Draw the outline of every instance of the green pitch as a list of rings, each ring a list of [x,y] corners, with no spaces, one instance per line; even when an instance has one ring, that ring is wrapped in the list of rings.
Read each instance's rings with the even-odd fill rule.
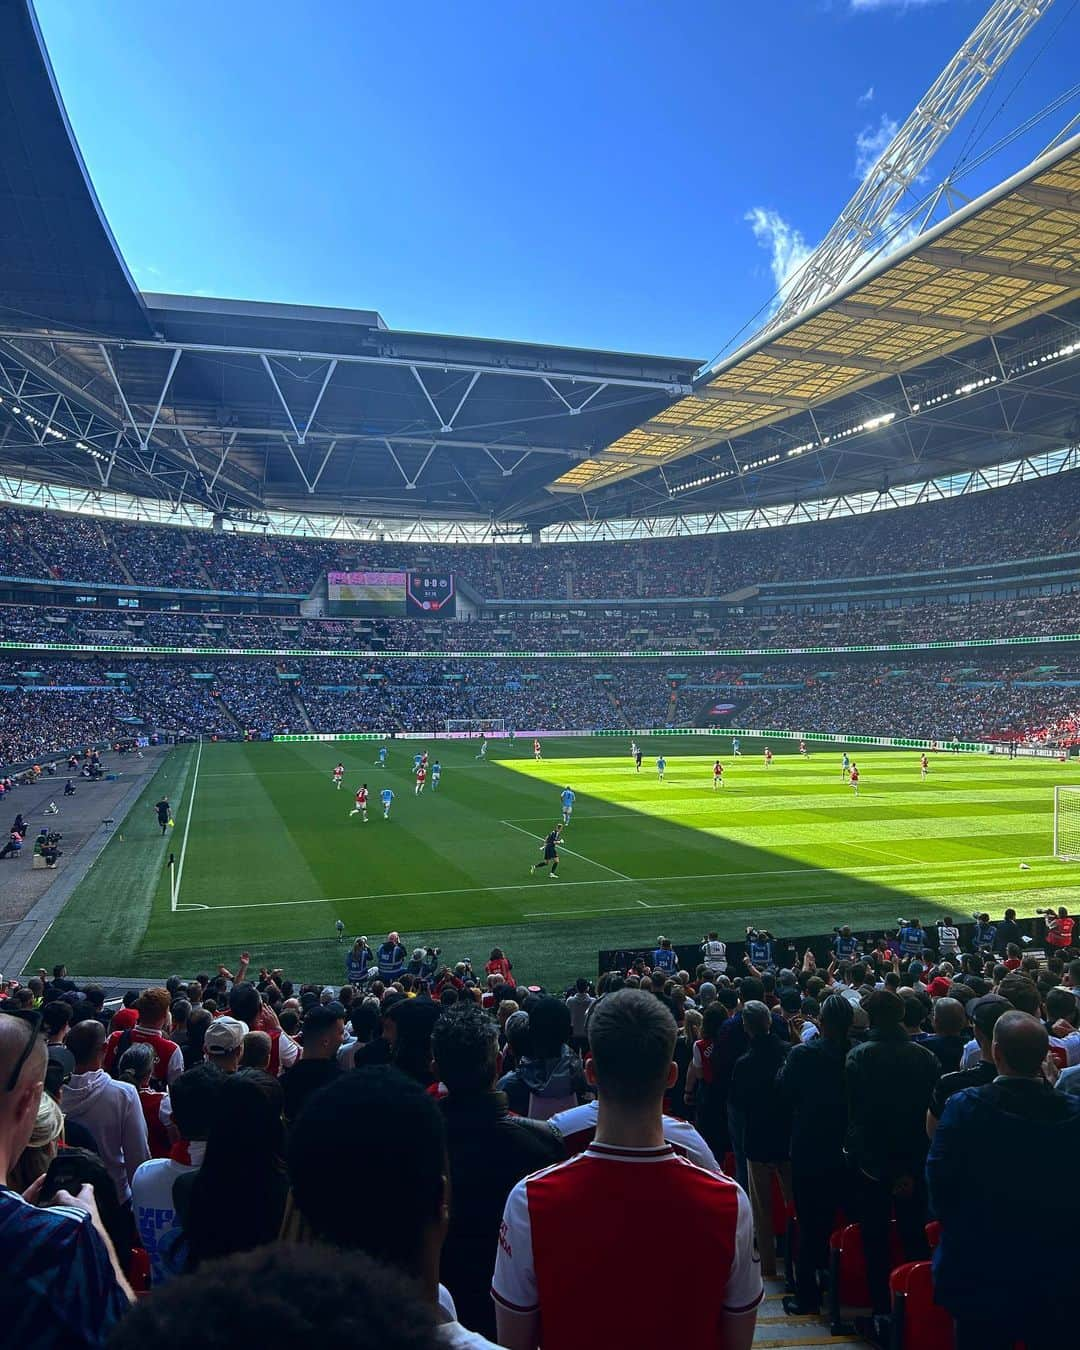
[[[744,740],[742,758],[732,758],[726,737],[647,739],[639,775],[622,740],[547,740],[542,761],[534,763],[530,743],[491,747],[487,763],[476,762],[473,742],[431,743],[443,759],[442,785],[414,796],[412,758],[419,742],[392,741],[386,770],[375,766],[375,743],[212,745],[174,749],[56,921],[29,964],[34,967],[64,960],[79,974],[147,977],[214,969],[247,948],[255,965],[280,965],[299,978],[338,981],[344,966],[334,922],[376,941],[396,927],[407,946],[436,942],[450,961],[469,955],[479,967],[495,944],[508,950],[520,978],[552,985],[594,970],[597,949],[653,941],[659,932],[692,937],[711,928],[732,939],[751,921],[791,935],[826,931],[834,922],[885,923],[916,912],[922,919],[1014,905],[1022,915],[1048,903],[1076,905],[1080,872],[1051,858],[1053,784],[1080,781],[1071,764],[938,753],[922,782],[916,752],[856,753],[862,775],[858,798],[841,777],[839,747],[801,757],[781,752],[766,770],[759,743]],[[561,817],[560,792],[567,784],[578,794],[557,880],[528,870],[540,855],[538,841]],[[175,828],[162,840],[151,806],[166,791],[174,805]],[[349,815],[355,788],[366,780],[371,793],[368,823]],[[183,866],[175,909],[165,863],[171,851]],[[389,821],[383,819],[377,794],[387,783],[396,794]],[[712,789],[711,765],[719,750],[726,770],[723,789]],[[339,757],[346,766],[345,788],[336,792],[330,774]],[[658,782],[654,757],[667,754],[666,781]]]

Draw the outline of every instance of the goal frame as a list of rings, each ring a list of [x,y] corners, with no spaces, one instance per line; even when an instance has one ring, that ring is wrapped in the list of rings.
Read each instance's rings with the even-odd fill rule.
[[[1067,800],[1074,800],[1077,811],[1080,812],[1080,785],[1059,785],[1054,786],[1053,843],[1053,856],[1059,861],[1080,861],[1080,822],[1076,829],[1075,851],[1063,849],[1063,845],[1061,825],[1062,803]]]
[[[487,734],[506,735],[506,719],[502,717],[496,718],[446,718],[445,723],[445,731],[448,736],[458,736],[477,737]]]

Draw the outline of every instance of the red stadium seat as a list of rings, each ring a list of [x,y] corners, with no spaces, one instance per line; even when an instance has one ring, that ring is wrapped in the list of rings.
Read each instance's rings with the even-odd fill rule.
[[[129,1282],[135,1294],[142,1294],[150,1291],[150,1261],[148,1252],[140,1247],[133,1247],[131,1251],[127,1273]]]
[[[941,1225],[939,1221],[934,1220],[927,1224],[925,1230],[926,1238],[931,1251],[934,1251],[940,1243],[941,1229]]]
[[[830,1273],[829,1308],[833,1334],[839,1334],[857,1318],[867,1318],[874,1312],[868,1283],[865,1256],[860,1225],[850,1224],[833,1232],[830,1241]],[[891,1256],[893,1266],[900,1265],[903,1257],[894,1220],[891,1226]]]
[[[955,1340],[953,1320],[949,1313],[934,1302],[931,1263],[927,1261],[905,1263],[894,1269],[890,1277],[892,1316],[892,1337],[891,1350],[954,1350]]]

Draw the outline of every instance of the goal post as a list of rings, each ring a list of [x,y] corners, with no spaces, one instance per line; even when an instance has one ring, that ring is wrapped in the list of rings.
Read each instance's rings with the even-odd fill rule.
[[[1053,854],[1057,859],[1067,861],[1080,860],[1080,786],[1068,785],[1055,785],[1054,793]]]
[[[470,737],[477,737],[481,735],[504,735],[506,731],[506,723],[505,718],[447,718],[446,723],[446,732],[447,736]]]

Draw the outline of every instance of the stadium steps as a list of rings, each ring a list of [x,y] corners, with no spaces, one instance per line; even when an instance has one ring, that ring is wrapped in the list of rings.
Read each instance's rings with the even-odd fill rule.
[[[295,688],[290,691],[290,696],[293,704],[301,720],[303,726],[307,732],[314,733],[316,728],[307,710],[300,693]]]
[[[755,1350],[812,1350],[830,1347],[834,1350],[865,1350],[866,1342],[850,1336],[831,1336],[827,1319],[821,1316],[789,1316],[783,1312],[782,1300],[785,1287],[783,1279],[766,1279],[766,1297],[759,1309],[753,1345]]]

